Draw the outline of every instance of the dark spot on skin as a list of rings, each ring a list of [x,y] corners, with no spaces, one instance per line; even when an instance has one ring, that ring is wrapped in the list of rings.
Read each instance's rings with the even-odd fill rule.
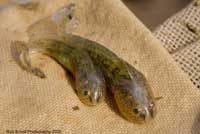
[[[81,109],[77,106],[75,106],[71,108],[75,111],[79,110]]]
[[[100,55],[97,55],[97,59],[99,60],[100,59]]]
[[[113,76],[114,75],[120,72],[120,69],[116,67],[116,69],[115,67],[112,71]]]

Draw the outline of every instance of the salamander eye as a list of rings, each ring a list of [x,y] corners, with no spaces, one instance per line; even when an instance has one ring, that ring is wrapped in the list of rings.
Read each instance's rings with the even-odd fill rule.
[[[138,108],[133,108],[133,112],[136,114],[140,113],[139,112]]]
[[[85,91],[82,93],[86,96],[89,95],[89,91]]]
[[[72,15],[70,13],[68,16],[69,20],[73,19],[72,18]]]

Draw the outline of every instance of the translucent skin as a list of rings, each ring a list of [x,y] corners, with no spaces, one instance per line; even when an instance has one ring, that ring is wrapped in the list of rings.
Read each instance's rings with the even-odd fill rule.
[[[81,101],[85,104],[92,106],[96,105],[103,101],[105,97],[106,92],[106,88],[104,78],[98,68],[94,66],[88,54],[78,49],[68,45],[65,43],[57,41],[51,40],[39,40],[29,43],[29,49],[25,44],[25,43],[17,41],[12,43],[11,48],[11,53],[14,59],[20,66],[23,69],[34,74],[35,75],[40,77],[43,78],[45,77],[44,73],[38,68],[33,67],[29,59],[29,54],[31,51],[43,53],[53,58],[61,64],[70,72],[71,72],[75,79],[76,89],[77,94]]]

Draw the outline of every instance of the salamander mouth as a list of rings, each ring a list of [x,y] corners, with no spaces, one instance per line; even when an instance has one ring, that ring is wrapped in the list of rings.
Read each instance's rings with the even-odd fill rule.
[[[92,106],[96,105],[100,103],[104,100],[104,96],[102,92],[95,92],[93,93],[88,91],[84,91],[83,94],[80,94],[78,95],[80,99],[83,103],[87,105]]]
[[[91,103],[94,104],[100,103],[103,99],[102,100],[103,95],[102,97],[103,94],[100,92],[96,92],[92,93],[92,94],[89,98]]]
[[[152,114],[147,107],[145,107],[141,110],[137,112],[139,113],[137,114],[139,122],[140,124],[140,122],[143,123],[151,121],[153,118]]]

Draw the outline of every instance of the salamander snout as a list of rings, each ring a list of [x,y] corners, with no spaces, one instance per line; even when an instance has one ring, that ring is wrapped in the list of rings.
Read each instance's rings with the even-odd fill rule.
[[[86,90],[81,93],[78,93],[78,95],[81,101],[86,104],[90,106],[94,106],[100,103],[104,100],[105,96],[103,92],[101,91]]]
[[[142,107],[144,108],[133,108],[133,113],[137,116],[138,120],[138,121],[142,123],[143,122],[149,122],[153,117],[153,116],[147,107]]]
[[[101,92],[93,92],[90,97],[90,100],[91,104],[95,105],[102,101],[103,99],[103,93]]]

